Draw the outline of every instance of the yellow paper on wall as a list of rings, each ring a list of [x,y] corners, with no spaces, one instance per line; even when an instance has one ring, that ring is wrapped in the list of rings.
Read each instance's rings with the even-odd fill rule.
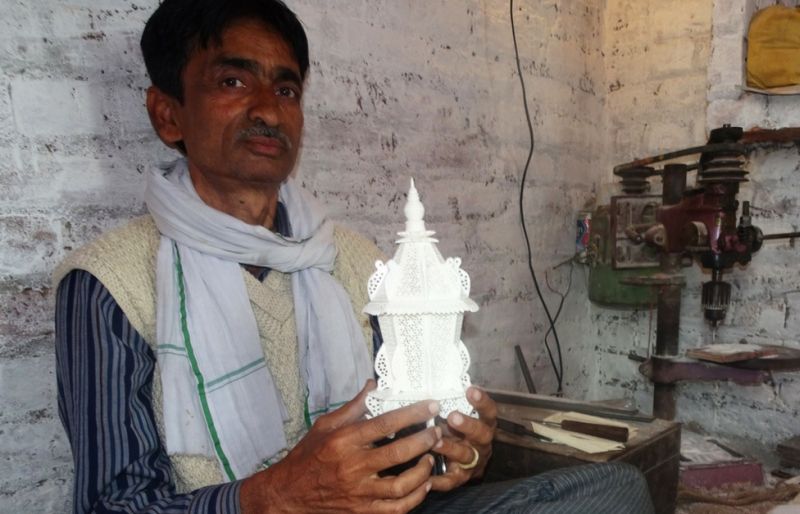
[[[800,85],[800,7],[796,8],[777,5],[758,11],[752,18],[748,33],[747,66],[747,85],[752,88],[769,89]]]

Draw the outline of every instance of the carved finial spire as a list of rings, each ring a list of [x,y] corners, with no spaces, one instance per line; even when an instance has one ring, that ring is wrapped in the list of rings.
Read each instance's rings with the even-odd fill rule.
[[[406,204],[404,208],[404,212],[406,219],[405,231],[410,234],[424,232],[426,231],[424,220],[425,210],[415,186],[413,177],[410,182],[410,187]]]

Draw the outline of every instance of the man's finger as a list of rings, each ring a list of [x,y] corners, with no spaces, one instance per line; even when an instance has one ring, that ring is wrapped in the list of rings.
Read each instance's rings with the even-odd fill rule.
[[[412,405],[391,411],[371,419],[359,422],[353,429],[362,443],[373,443],[390,436],[405,428],[426,422],[437,415],[439,411],[439,403],[434,401],[417,402]]]
[[[347,426],[356,422],[362,420],[367,410],[365,401],[368,393],[376,388],[376,382],[372,379],[368,379],[361,391],[351,400],[337,409],[317,419],[318,428],[326,430],[333,430],[343,426]]]
[[[471,403],[478,413],[480,419],[493,428],[496,422],[497,410],[497,406],[496,404],[487,393],[477,386],[470,386],[467,391],[467,397],[469,402]]]
[[[422,503],[428,493],[431,489],[432,485],[430,481],[426,481],[418,487],[410,494],[403,498],[395,500],[376,500],[370,507],[370,512],[381,514],[385,513],[408,512],[417,506]]]
[[[418,456],[431,450],[441,438],[442,431],[439,427],[425,429],[407,436],[399,437],[388,444],[369,450],[367,469],[374,472],[378,472],[400,464],[406,463]]]
[[[465,415],[457,411],[455,411],[448,416],[447,421],[448,425],[458,433],[463,434],[464,438],[473,444],[482,445],[487,445],[491,444],[494,434],[493,426],[488,425],[484,419],[476,419]]]
[[[461,485],[467,481],[469,477],[469,474],[454,464],[444,475],[435,476],[431,477],[430,481],[432,486],[432,490],[445,492],[453,489]]]
[[[444,438],[433,448],[435,452],[445,456],[448,460],[454,464],[459,463],[466,465],[471,463],[475,456],[473,449],[473,447],[462,440],[451,438]]]
[[[374,497],[386,499],[400,499],[414,492],[419,486],[424,484],[430,477],[431,471],[434,461],[433,456],[428,454],[419,459],[416,465],[396,476],[389,476],[378,479],[369,486],[373,488],[368,494]]]

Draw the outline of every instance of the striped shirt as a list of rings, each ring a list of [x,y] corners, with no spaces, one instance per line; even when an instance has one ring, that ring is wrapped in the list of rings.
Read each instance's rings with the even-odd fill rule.
[[[87,271],[73,270],[60,282],[56,298],[56,362],[59,414],[71,445],[74,465],[73,507],[74,513],[213,513],[234,514],[239,512],[239,495],[241,481],[207,487],[185,494],[176,494],[169,458],[159,436],[152,405],[152,384],[156,358],[147,342],[133,327],[106,287]],[[284,205],[279,203],[275,219],[276,231],[286,237],[291,233]],[[263,281],[270,269],[248,267],[249,271]]]
[[[147,342],[132,326],[110,293],[94,276],[83,270],[74,270],[63,279],[58,289],[56,303],[56,356],[59,414],[71,444],[74,464],[73,509],[75,513],[149,513],[156,514],[189,513],[238,513],[240,481],[208,487],[186,494],[176,494],[169,459],[159,437],[152,405],[152,382],[156,359]]]

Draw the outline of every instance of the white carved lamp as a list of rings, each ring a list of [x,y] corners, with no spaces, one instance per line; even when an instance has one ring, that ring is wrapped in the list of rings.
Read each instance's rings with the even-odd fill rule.
[[[469,298],[470,280],[466,272],[460,268],[461,260],[457,258],[444,259],[436,247],[437,240],[431,237],[435,232],[426,230],[424,220],[424,209],[412,179],[405,210],[406,230],[399,233],[398,248],[393,258],[386,263],[376,261],[376,270],[368,282],[369,303],[364,308],[365,313],[377,316],[384,342],[376,357],[375,369],[379,377],[377,389],[369,394],[366,403],[372,417],[423,400],[432,399],[440,402],[440,417],[445,418],[455,410],[475,417],[475,411],[464,395],[471,382],[468,373],[470,361],[468,351],[460,339],[464,311],[478,311],[478,305]]]

